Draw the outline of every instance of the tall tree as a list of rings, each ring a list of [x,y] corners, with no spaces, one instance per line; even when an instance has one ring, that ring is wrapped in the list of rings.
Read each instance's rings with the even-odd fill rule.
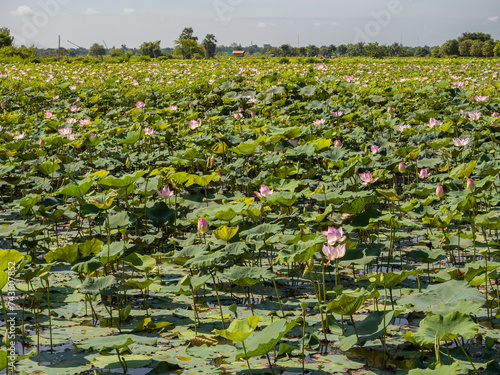
[[[193,36],[193,28],[189,27],[184,29],[180,35],[178,40],[174,40],[175,46],[174,50],[174,54],[184,59],[188,58],[192,58],[195,53],[203,55],[204,52],[202,47],[197,43],[198,38]],[[199,52],[201,47],[201,53]]]
[[[217,39],[216,41],[214,34],[207,34],[204,40],[203,41],[203,46],[205,50],[207,58],[208,57],[215,57]]]
[[[154,58],[158,57],[162,55],[162,52],[160,46],[161,41],[158,41],[154,42],[146,42],[142,43],[139,49],[139,52],[141,56],[148,56],[152,58]]]
[[[102,61],[103,61],[103,57],[102,56],[106,54],[106,49],[102,45],[95,43],[90,47],[89,52],[89,56],[99,57],[101,60]]]
[[[478,40],[484,42],[488,40],[493,40],[491,36],[491,34],[488,34],[480,32],[464,32],[458,39],[459,43],[460,41],[469,40]]]
[[[0,47],[9,46],[11,46],[13,42],[14,38],[15,37],[10,36],[10,31],[8,28],[4,27],[0,28]]]

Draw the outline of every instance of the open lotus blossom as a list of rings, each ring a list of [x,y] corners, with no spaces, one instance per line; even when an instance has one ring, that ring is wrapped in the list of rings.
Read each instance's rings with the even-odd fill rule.
[[[430,128],[433,128],[438,127],[443,124],[441,123],[443,122],[439,122],[434,118],[430,118],[429,121],[430,122],[426,125]]]
[[[64,135],[68,135],[72,133],[72,128],[70,127],[66,127],[68,128],[64,128],[58,129],[59,134]]]
[[[422,178],[426,178],[431,175],[428,173],[427,169],[423,168],[423,170],[422,168],[418,175],[419,178],[424,179]]]
[[[209,227],[207,222],[206,219],[202,218],[198,220],[198,231],[200,234],[204,234],[208,232],[209,231]]]
[[[156,190],[157,193],[159,197],[164,198],[172,197],[174,194],[174,192],[170,190],[167,186],[164,186],[162,190]]]
[[[488,100],[488,96],[475,96],[474,99],[477,102],[483,102]]]
[[[172,111],[174,111],[178,109],[178,106],[174,105],[170,106],[167,108]]]
[[[341,117],[343,115],[343,111],[338,110],[340,111],[335,111],[331,112],[331,114],[334,118]]]
[[[380,147],[376,145],[372,145],[370,149],[372,154],[376,154],[384,147]]]
[[[144,131],[146,135],[150,136],[154,134],[154,129],[152,129],[147,127],[143,129],[145,130]]]
[[[320,125],[324,124],[325,123],[325,119],[320,119],[313,121],[313,125],[317,126]]]
[[[344,77],[345,81],[350,82],[354,79],[353,78],[352,76],[346,76]]]
[[[374,178],[373,178],[371,174],[369,172],[365,172],[360,175],[360,179],[362,180],[361,184],[363,185],[367,185],[376,182],[379,178],[380,177]]]
[[[191,120],[190,122],[189,120],[189,127],[192,131],[193,130],[201,126],[201,123],[195,120]]]
[[[345,255],[346,251],[346,246],[345,244],[341,244],[335,247],[329,244],[325,244],[322,249],[323,253],[327,259],[331,261],[336,259],[341,258]]]
[[[269,189],[266,185],[262,184],[260,188],[260,192],[254,191],[254,192],[258,197],[262,197],[273,194],[274,190],[275,189]]]
[[[468,112],[469,119],[472,121],[475,121],[480,119],[482,115],[481,112],[477,111],[475,112]]]
[[[233,117],[237,119],[238,118],[242,118],[243,116],[244,115],[240,112],[236,112],[238,113],[234,113],[233,116]]]
[[[66,122],[70,124],[73,124],[77,122],[77,119],[73,118],[70,118],[66,119]]]
[[[467,180],[467,184],[466,186],[468,190],[474,190],[475,184],[474,180],[472,178],[468,178]]]
[[[406,129],[410,129],[411,127],[411,125],[407,124],[403,125],[398,125],[397,128],[400,132],[402,132]]]
[[[495,117],[499,117],[499,113],[495,111],[495,112],[492,113],[492,116]]]
[[[75,134],[67,134],[66,136],[68,140],[73,141],[75,138]]]
[[[337,243],[337,242],[341,242],[344,238],[343,237],[343,231],[342,227],[339,227],[338,231],[335,227],[328,227],[328,231],[322,231],[321,233],[327,237],[327,240],[328,244],[333,245]]]
[[[53,114],[50,112],[46,112],[44,115],[45,118],[49,119],[53,117]]]
[[[19,134],[16,131],[17,136],[16,134],[13,138],[15,140],[21,140],[25,138],[26,136],[25,132],[23,132]]]
[[[145,103],[141,101],[137,101],[139,102],[136,102],[136,108],[141,108],[145,107]]]
[[[72,91],[76,90],[78,88],[74,85],[70,86],[69,85],[69,89]]]
[[[462,147],[468,145],[470,141],[470,138],[468,137],[464,139],[457,138],[453,138],[452,141],[454,145],[458,147]]]
[[[79,125],[81,126],[85,126],[90,124],[91,120],[89,119],[82,119],[79,121]]]
[[[70,111],[72,112],[76,112],[81,109],[76,105],[74,105],[70,107]]]
[[[342,143],[341,140],[337,140],[339,139],[335,140],[334,145],[334,147],[342,147]]]
[[[439,185],[441,186],[437,186],[436,191],[436,195],[438,198],[442,198],[444,195],[444,190],[443,186]]]

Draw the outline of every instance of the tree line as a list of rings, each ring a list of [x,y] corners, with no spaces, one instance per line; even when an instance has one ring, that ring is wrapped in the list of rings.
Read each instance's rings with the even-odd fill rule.
[[[97,57],[103,60],[103,56],[108,56],[119,59],[128,59],[135,55],[144,58],[159,58],[196,59],[226,55],[235,50],[244,50],[247,55],[278,57],[336,57],[345,56],[354,57],[363,56],[379,58],[388,57],[444,57],[457,56],[488,57],[500,57],[500,42],[493,39],[490,34],[478,32],[466,32],[456,39],[450,40],[440,46],[408,47],[396,42],[390,45],[381,45],[377,43],[362,43],[321,46],[310,45],[301,47],[294,47],[288,44],[277,46],[265,44],[261,47],[253,45],[243,47],[235,42],[229,46],[217,46],[216,37],[212,34],[207,34],[201,43],[195,35],[192,27],[186,27],[174,42],[174,48],[161,48],[161,41],[143,42],[139,48],[129,48],[123,43],[120,48],[113,47],[108,50],[103,45],[95,43],[88,49],[82,47],[66,49],[39,49],[14,46],[12,37],[8,28],[0,28],[0,57],[7,56],[16,56],[22,58],[51,57],[67,57],[90,56]]]

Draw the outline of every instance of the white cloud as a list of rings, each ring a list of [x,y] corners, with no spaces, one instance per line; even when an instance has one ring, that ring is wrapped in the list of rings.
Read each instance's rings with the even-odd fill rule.
[[[322,22],[315,22],[312,24],[316,27],[323,25],[320,23]]]
[[[131,8],[124,8],[123,11],[124,14],[130,14],[135,13],[136,10]]]
[[[34,13],[34,12],[30,7],[25,5],[21,5],[15,10],[11,11],[11,14],[17,16],[21,16],[30,15]]]
[[[500,16],[492,16],[494,17],[489,17],[488,19],[490,22],[494,22],[498,21],[499,17]]]
[[[84,15],[93,15],[100,14],[100,12],[92,8],[89,8],[84,11],[83,12]]]
[[[257,24],[256,27],[257,28],[265,28],[266,26],[267,25],[263,22],[261,22]]]

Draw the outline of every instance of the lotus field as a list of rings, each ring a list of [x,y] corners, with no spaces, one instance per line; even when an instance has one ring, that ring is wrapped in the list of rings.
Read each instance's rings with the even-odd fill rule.
[[[66,63],[0,66],[0,255],[4,338],[0,354],[0,370],[48,375],[117,373],[142,374],[500,374],[500,307],[499,276],[500,178],[500,61],[488,59],[309,60],[238,60],[135,62],[116,64]]]

